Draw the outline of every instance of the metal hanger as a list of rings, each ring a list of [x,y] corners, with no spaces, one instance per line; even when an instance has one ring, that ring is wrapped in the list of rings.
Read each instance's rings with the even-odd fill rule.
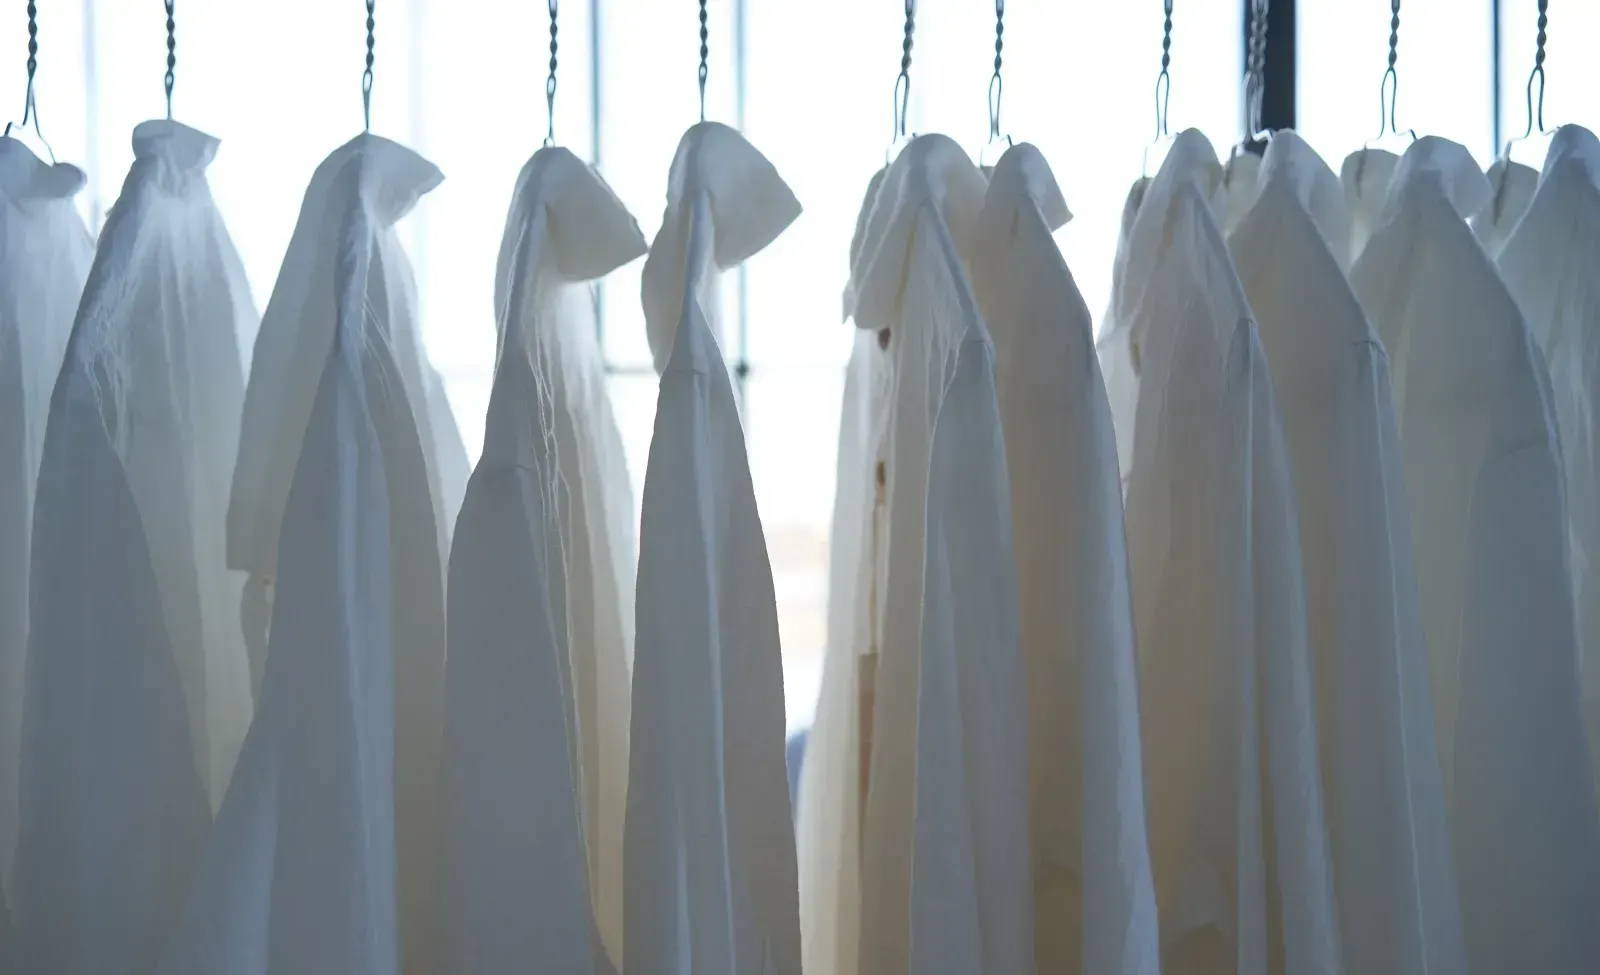
[[[166,16],[165,24],[167,37],[166,42],[167,53],[166,66],[163,82],[166,106],[166,120],[173,121],[172,105],[175,82],[175,66],[176,62],[175,51],[175,0],[164,0]]]
[[[364,124],[363,133],[371,133],[371,97],[374,79],[375,19],[375,0],[365,0],[366,14],[366,44],[365,67],[362,75],[361,86]]]
[[[57,160],[52,147],[43,134],[35,99],[35,77],[37,69],[37,8],[34,0],[30,0],[26,5],[28,24],[28,56],[26,62],[26,72],[27,76],[24,111],[20,123],[7,122],[2,136],[11,138],[14,129],[20,135],[27,131],[31,120],[33,133],[46,152],[52,164],[56,164]]]
[[[892,107],[893,111],[891,141],[886,151],[886,164],[892,161],[910,140],[907,133],[907,119],[909,106],[910,84],[909,69],[911,65],[915,23],[915,0],[905,0],[904,7],[905,20],[903,29],[902,56],[894,87]]]
[[[547,107],[547,134],[543,143],[545,149],[555,146],[554,131],[554,103],[557,89],[558,41],[558,0],[548,0],[549,26],[549,52],[548,73],[545,88]]]
[[[1234,159],[1247,152],[1262,152],[1272,135],[1262,124],[1267,44],[1267,25],[1269,10],[1269,0],[1251,0],[1250,17],[1250,32],[1247,40],[1246,69],[1244,81],[1245,129],[1243,139],[1232,147],[1227,164],[1224,168],[1224,183],[1231,179]]]
[[[1141,174],[1147,177],[1151,176],[1150,165],[1153,150],[1159,150],[1156,154],[1157,159],[1163,158],[1174,139],[1169,133],[1168,123],[1171,86],[1170,65],[1171,61],[1173,0],[1163,0],[1164,13],[1161,64],[1155,85],[1155,136],[1152,142],[1145,146],[1141,160]]]
[[[1555,130],[1544,128],[1543,111],[1546,78],[1544,66],[1548,33],[1547,0],[1538,0],[1535,61],[1526,86],[1527,125],[1522,136],[1508,139],[1502,148],[1499,159],[1502,164],[1494,189],[1493,212],[1498,216],[1510,170],[1513,148],[1519,144],[1530,144],[1535,138],[1543,140],[1553,135]],[[1538,95],[1535,101],[1534,82],[1538,81]]]
[[[1003,57],[1005,0],[995,0],[995,33],[993,70],[988,89],[988,140],[979,155],[979,164],[984,167],[992,167],[1003,153],[1014,144],[1009,133],[1002,134],[1000,113],[1003,84],[1001,71]]]
[[[1383,147],[1379,144],[1404,138],[1408,144],[1417,140],[1415,129],[1397,130],[1395,113],[1398,89],[1398,77],[1396,69],[1401,0],[1391,0],[1391,15],[1387,66],[1380,84],[1380,127],[1376,136],[1364,144],[1358,157],[1355,184],[1360,185],[1368,150]]]

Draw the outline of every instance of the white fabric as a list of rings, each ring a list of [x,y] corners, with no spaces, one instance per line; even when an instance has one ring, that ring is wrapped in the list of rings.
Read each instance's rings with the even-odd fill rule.
[[[85,181],[84,173],[69,164],[44,164],[16,139],[0,137],[0,902],[9,901],[17,828],[17,788],[27,636],[28,582],[34,498],[52,386],[59,372],[72,321],[93,254],[93,244],[72,202]],[[4,948],[0,948],[0,972],[4,972]]]
[[[1275,133],[1265,155],[1260,197],[1233,234],[1230,246],[1273,370],[1294,469],[1312,651],[1316,661],[1322,768],[1347,971],[1377,975],[1464,970],[1465,959],[1436,739],[1397,425],[1392,404],[1388,360],[1338,265],[1344,242],[1319,228],[1348,224],[1338,179],[1295,132]]]
[[[224,569],[222,521],[243,386],[238,337],[254,330],[254,314],[241,268],[203,177],[217,140],[171,121],[152,121],[134,130],[135,162],[103,232],[52,401],[35,525],[32,621],[24,715],[17,909],[23,971],[145,971],[168,934],[210,817],[206,786],[220,799],[252,711],[249,668],[235,615],[240,583]]]
[[[1017,571],[1011,540],[1010,492],[990,344],[956,242],[934,207],[924,208],[917,222],[941,261],[961,333],[931,439],[920,654],[917,688],[909,972],[1019,974],[1034,973],[1034,908],[1029,856],[1028,696],[1019,633]],[[908,173],[908,179],[928,179],[925,170]]]
[[[547,148],[536,153],[519,176],[497,267],[497,316],[501,346],[481,461],[471,480],[452,546],[444,765],[447,971],[485,973],[523,971],[531,957],[557,972],[614,971],[598,941],[597,913],[609,924],[609,957],[621,957],[621,844],[625,795],[630,621],[619,610],[632,593],[617,571],[632,565],[631,504],[608,400],[585,280],[643,254],[646,245],[632,220],[600,178],[567,149]],[[608,494],[620,489],[629,508],[620,512]]]
[[[1591,757],[1600,757],[1600,278],[1600,143],[1590,131],[1576,126],[1562,126],[1553,139],[1539,186],[1519,226],[1501,250],[1498,263],[1502,275],[1549,367],[1554,412],[1563,453],[1574,592],[1578,612],[1581,680]]]
[[[881,344],[871,357],[868,455],[874,511],[867,589],[870,630],[859,678],[871,685],[863,691],[862,746],[867,765],[860,846],[861,896],[859,972],[892,975],[908,971],[919,672],[929,457],[934,421],[965,321],[956,293],[959,284],[938,235],[948,232],[960,254],[966,253],[987,186],[981,174],[952,139],[930,134],[911,140],[885,174],[852,273],[857,301],[853,313],[857,326],[877,335]]]
[[[1527,210],[1540,180],[1539,170],[1501,157],[1495,161],[1486,173],[1492,190],[1488,200],[1469,221],[1475,234],[1491,257],[1498,255]]]
[[[1340,179],[1345,194],[1350,216],[1350,235],[1348,252],[1341,260],[1342,266],[1349,268],[1360,255],[1377,225],[1399,157],[1385,149],[1364,148],[1348,155],[1341,166]]]
[[[1159,942],[1146,833],[1135,650],[1118,462],[1110,411],[1093,344],[1090,315],[1050,234],[1070,217],[1047,163],[1033,147],[1023,144],[1003,155],[991,177],[972,261],[974,286],[994,342],[1020,599],[1020,636],[1027,669],[1034,930],[1038,971],[1154,975],[1159,969]]]
[[[1127,510],[1142,702],[1150,840],[1162,929],[1162,970],[1169,975],[1231,971],[1244,975],[1334,973],[1342,969],[1321,795],[1298,529],[1282,421],[1254,323],[1206,200],[1205,175],[1216,167],[1202,136],[1185,133],[1147,193],[1134,228],[1158,241],[1138,268],[1146,275],[1128,336],[1141,355],[1137,422]]]
[[[783,684],[773,585],[730,379],[712,332],[718,274],[769,244],[799,213],[799,205],[768,161],[731,128],[702,122],[687,131],[673,160],[666,213],[644,269],[644,311],[653,349],[664,366],[643,495],[637,598],[637,632],[624,855],[626,964],[629,971],[691,975],[799,975],[800,955],[795,855],[784,754]]]
[[[1262,156],[1237,146],[1231,153],[1223,168],[1219,189],[1218,217],[1221,228],[1225,234],[1230,233],[1250,210],[1260,190],[1260,175]]]
[[[312,971],[393,972],[397,951],[408,972],[434,973],[440,873],[436,856],[444,639],[441,537],[418,386],[407,379],[405,349],[416,349],[410,271],[392,225],[440,180],[440,172],[409,149],[363,134],[328,156],[313,177],[256,345],[229,521],[231,558],[268,579],[284,557],[259,710],[209,847],[206,872],[190,897],[185,929],[168,972]],[[394,945],[396,904],[401,945]]]
[[[1220,213],[1227,203],[1227,194],[1222,182],[1223,171],[1210,144],[1197,129],[1188,129],[1174,138],[1160,169],[1172,175],[1168,180],[1140,180],[1130,191],[1123,211],[1123,228],[1113,269],[1111,304],[1097,347],[1112,411],[1125,487],[1131,474],[1142,367],[1141,339],[1135,333],[1152,268],[1171,245],[1164,229],[1172,195],[1183,185],[1192,184],[1198,189],[1212,214]]]
[[[1517,307],[1461,216],[1483,205],[1490,186],[1462,146],[1429,136],[1418,141],[1400,162],[1380,225],[1352,272],[1352,285],[1390,353],[1439,731],[1471,972],[1580,972],[1600,956],[1600,929],[1593,911],[1600,898],[1600,823],[1579,711],[1576,640],[1560,459],[1547,372]]]
[[[880,356],[877,334],[857,328],[844,379],[833,505],[830,522],[825,656],[815,715],[807,734],[796,799],[796,837],[803,968],[849,975],[857,970],[860,939],[860,831],[863,759],[861,662],[871,644],[870,591],[874,570],[869,554],[873,545],[877,495],[871,454],[874,379],[883,377],[875,365]],[[865,229],[886,169],[874,173],[859,210],[851,245],[850,264],[854,266],[864,242]],[[844,300],[847,317],[854,308],[854,281],[846,285]]]

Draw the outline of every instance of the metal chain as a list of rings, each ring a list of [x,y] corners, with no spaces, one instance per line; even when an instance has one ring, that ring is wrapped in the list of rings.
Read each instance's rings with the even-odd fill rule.
[[[708,75],[708,53],[707,4],[706,0],[699,0],[699,8],[698,12],[700,45],[699,50],[698,82],[700,109],[700,121],[704,122],[706,118],[706,87]]]
[[[26,71],[27,77],[25,97],[25,106],[21,124],[26,126],[31,116],[37,129],[38,124],[35,100],[35,77],[37,69],[37,54],[38,50],[37,35],[37,8],[34,0],[29,0],[26,5],[28,24],[28,57],[26,63]]]
[[[166,22],[166,70],[163,81],[166,103],[167,117],[169,121],[173,119],[172,106],[173,91],[175,84],[176,47],[175,32],[175,0],[165,0]]]
[[[545,91],[547,103],[547,134],[544,145],[549,147],[554,145],[554,102],[557,89],[558,18],[558,0],[548,0],[549,22],[549,50],[548,75],[546,80]]]
[[[1171,60],[1173,0],[1164,0],[1164,13],[1161,66],[1156,83],[1156,138],[1166,137],[1168,131],[1168,113],[1171,85],[1170,66]]]
[[[1547,12],[1548,0],[1539,0],[1537,7],[1538,11],[1535,65],[1529,76],[1526,92],[1528,117],[1528,127],[1524,139],[1532,134],[1536,124],[1539,131],[1544,131],[1543,108],[1546,76],[1544,66],[1546,51],[1548,17]],[[1539,89],[1536,109],[1533,91],[1534,79],[1538,79]]]
[[[894,89],[892,142],[904,137],[906,132],[910,87],[909,69],[911,65],[915,22],[915,0],[905,0],[904,9],[905,16],[900,67]]]
[[[362,77],[362,93],[364,124],[364,131],[370,132],[371,112],[371,96],[374,77],[373,73],[375,41],[375,0],[366,0],[366,44],[365,67]]]
[[[989,119],[989,137],[991,142],[999,141],[1001,129],[1000,118],[1001,98],[1003,91],[1003,85],[1001,73],[1003,57],[1005,0],[995,0],[995,17],[996,15],[994,71],[990,81],[988,95]]]

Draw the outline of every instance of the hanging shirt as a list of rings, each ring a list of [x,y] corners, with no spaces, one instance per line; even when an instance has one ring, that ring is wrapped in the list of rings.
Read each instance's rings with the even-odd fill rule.
[[[926,201],[883,240],[884,253],[912,254],[913,234],[928,248],[928,283],[937,283],[952,303],[946,310],[961,335],[930,443],[921,630],[915,701],[915,749],[908,970],[920,973],[1034,973],[1033,896],[1029,865],[1027,727],[1027,694],[1019,636],[1016,568],[1012,553],[1010,499],[991,348],[956,241],[936,205],[940,169],[926,154],[943,154],[942,166],[972,166],[954,145],[928,136],[906,148],[917,165],[906,170],[903,194]]]
[[[1224,233],[1231,233],[1253,204],[1260,189],[1261,156],[1241,147],[1233,150],[1224,166],[1218,190],[1219,203],[1218,212],[1219,224]]]
[[[860,824],[864,794],[862,783],[867,760],[863,719],[871,713],[864,705],[863,662],[870,658],[876,546],[882,541],[875,532],[880,501],[873,471],[873,406],[880,400],[873,381],[883,379],[877,334],[854,328],[854,343],[845,371],[829,542],[826,648],[815,716],[807,734],[796,799],[796,837],[803,962],[805,970],[851,975],[857,971],[860,939]],[[859,211],[851,243],[850,267],[856,266],[886,167],[873,174]],[[854,280],[846,284],[844,302],[847,318],[855,303]]]
[[[17,837],[17,795],[27,639],[28,582],[34,499],[51,390],[58,373],[74,315],[93,254],[93,244],[72,201],[85,182],[84,173],[69,164],[44,164],[16,139],[0,137],[0,901],[12,895],[12,867]],[[0,972],[5,969],[0,948]]]
[[[673,162],[663,223],[643,272],[643,302],[652,351],[664,368],[643,494],[637,598],[637,636],[624,849],[626,964],[629,971],[707,975],[799,975],[800,957],[794,840],[785,767],[783,685],[773,585],[731,383],[712,330],[718,275],[765,247],[799,214],[799,205],[770,164],[733,129],[714,123],[700,123],[686,132]]]
[[[1600,821],[1579,710],[1577,651],[1560,458],[1547,371],[1513,299],[1461,216],[1482,206],[1490,187],[1463,147],[1431,136],[1418,141],[1401,160],[1380,226],[1351,273],[1352,285],[1390,352],[1425,623],[1468,956],[1472,972],[1568,972],[1581,970],[1600,954],[1600,933],[1591,907],[1600,900]]]
[[[951,276],[963,268],[949,260],[938,235],[947,234],[965,255],[987,185],[982,175],[951,139],[931,134],[911,140],[884,176],[852,273],[856,298],[853,314],[857,326],[875,334],[878,352],[871,358],[870,467],[874,504],[873,548],[868,586],[870,639],[861,667],[865,777],[861,835],[861,935],[859,972],[886,975],[907,972],[910,956],[915,768],[929,464],[934,421],[966,323],[955,291],[971,287]]]
[[[1351,267],[1360,255],[1380,222],[1394,172],[1400,158],[1396,154],[1381,149],[1364,148],[1348,155],[1341,166],[1340,179],[1344,191],[1350,216],[1350,235],[1347,256],[1341,260],[1342,267]]]
[[[243,385],[238,336],[252,334],[254,314],[240,263],[210,197],[203,171],[216,151],[216,139],[164,119],[141,124],[134,132],[135,161],[102,235],[51,405],[34,532],[34,594],[24,726],[18,916],[24,971],[145,971],[170,929],[209,817],[207,785],[219,802],[252,712],[249,668],[236,620],[240,581],[224,568],[222,521]],[[109,906],[136,901],[126,913]]]
[[[1146,276],[1129,333],[1141,364],[1132,474],[1127,493],[1130,558],[1139,649],[1150,841],[1162,928],[1164,973],[1336,973],[1342,968],[1323,813],[1297,518],[1280,413],[1256,328],[1206,200],[1219,169],[1202,135],[1181,134],[1146,196],[1135,223],[1161,243],[1147,250]]]
[[[1125,488],[1133,451],[1133,419],[1138,393],[1138,372],[1129,338],[1133,302],[1138,293],[1126,270],[1131,259],[1132,232],[1142,201],[1151,184],[1149,177],[1140,177],[1131,185],[1123,206],[1118,240],[1113,262],[1111,297],[1096,348],[1114,423],[1121,478]]]
[[[1135,653],[1118,461],[1110,410],[1094,351],[1090,315],[1051,235],[1071,217],[1047,163],[1034,147],[1019,144],[1001,158],[990,180],[972,260],[974,285],[985,320],[993,333],[1020,600],[1020,642],[1026,664],[1034,932],[1038,971],[1155,975],[1159,965],[1159,945],[1146,833]]]
[[[1563,125],[1552,141],[1539,187],[1519,225],[1499,254],[1499,269],[1549,367],[1554,413],[1563,453],[1572,577],[1577,609],[1583,703],[1592,759],[1600,756],[1600,284],[1593,275],[1600,262],[1600,143],[1587,129]]]
[[[397,900],[405,971],[432,973],[438,920],[438,767],[443,704],[444,627],[440,511],[424,429],[415,356],[415,312],[410,270],[392,225],[442,178],[436,168],[406,148],[375,136],[360,135],[330,155],[314,174],[255,348],[229,519],[230,558],[262,579],[272,579],[284,544],[298,533],[328,533],[343,494],[303,508],[298,523],[286,516],[296,477],[350,492],[370,481],[386,501],[387,544],[341,537],[301,548],[307,560],[355,559],[363,572],[386,581],[381,602],[365,588],[342,594],[327,577],[342,565],[300,570],[324,579],[319,612],[272,605],[273,646],[305,645],[280,663],[269,655],[259,706],[278,715],[258,718],[250,733],[257,756],[238,770],[208,855],[207,875],[190,901],[189,934],[175,971],[214,971],[215,959],[256,952],[259,943],[298,961],[272,970],[386,972],[384,949],[350,939],[387,940],[374,900]],[[325,457],[311,473],[312,435],[319,401],[338,438],[361,437],[344,470]],[[319,757],[322,750],[343,749],[351,763],[376,748],[394,770],[343,774]],[[394,840],[371,847],[356,843],[362,819],[384,804],[394,819]],[[320,906],[358,928],[333,930],[327,943],[303,936]],[[239,859],[292,860],[295,868],[256,873],[238,866]],[[338,661],[360,669],[327,688],[310,691]],[[325,721],[327,742],[302,733],[302,725]],[[306,910],[280,914],[275,906],[288,898]],[[225,925],[213,912],[229,910],[240,918]],[[293,842],[285,832],[289,822],[304,834]],[[330,365],[329,351],[338,341],[341,358]],[[280,640],[275,625],[296,620]],[[361,633],[346,637],[341,628],[359,626]]]
[[[1391,398],[1388,359],[1347,282],[1337,257],[1348,220],[1338,178],[1293,131],[1276,132],[1265,153],[1260,196],[1229,242],[1271,363],[1294,470],[1305,578],[1310,644],[1315,661],[1322,768],[1347,971],[1391,975],[1433,970],[1464,971],[1465,959],[1435,729],[1397,425]]]
[[[1486,173],[1491,189],[1487,202],[1472,216],[1469,222],[1474,232],[1492,259],[1498,255],[1528,208],[1540,179],[1539,170],[1501,157],[1493,163]]]
[[[619,612],[632,593],[619,571],[632,565],[631,504],[616,426],[611,415],[586,281],[642,254],[646,246],[633,220],[597,174],[566,149],[546,148],[533,155],[518,179],[497,267],[497,300],[500,348],[482,458],[468,488],[451,553],[444,776],[448,971],[491,973],[525,971],[529,958],[562,973],[614,971],[598,936],[607,926],[609,957],[621,957],[621,852],[626,780],[630,620]]]

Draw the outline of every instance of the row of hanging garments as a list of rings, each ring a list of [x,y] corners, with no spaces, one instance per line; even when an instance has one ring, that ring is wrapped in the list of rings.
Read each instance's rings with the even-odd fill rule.
[[[0,975],[520,972],[823,973],[1571,973],[1600,958],[1600,812],[1584,714],[1600,733],[1595,314],[1588,269],[1600,252],[1600,140],[1576,126],[1556,131],[1540,174],[1502,159],[1486,176],[1461,146],[1426,136],[1398,155],[1363,147],[1336,174],[1291,130],[1223,163],[1198,131],[1180,133],[1129,193],[1101,339],[1052,236],[1071,216],[1044,155],[999,136],[999,46],[990,104],[994,163],[981,169],[948,137],[906,134],[912,19],[908,3],[893,159],[869,183],[848,256],[844,311],[855,327],[840,429],[823,690],[794,802],[785,775],[783,686],[773,581],[717,318],[719,277],[773,242],[801,211],[778,172],[739,132],[702,118],[678,144],[660,231],[650,243],[598,173],[549,137],[518,175],[493,277],[497,362],[479,462],[472,471],[420,337],[412,275],[393,225],[442,179],[416,152],[364,131],[314,172],[279,278],[260,322],[204,176],[217,142],[168,118],[135,130],[136,164],[97,242],[72,209],[84,175],[0,137],[0,377],[6,452],[0,673]],[[587,288],[644,254],[642,306],[660,388],[638,532]]]

